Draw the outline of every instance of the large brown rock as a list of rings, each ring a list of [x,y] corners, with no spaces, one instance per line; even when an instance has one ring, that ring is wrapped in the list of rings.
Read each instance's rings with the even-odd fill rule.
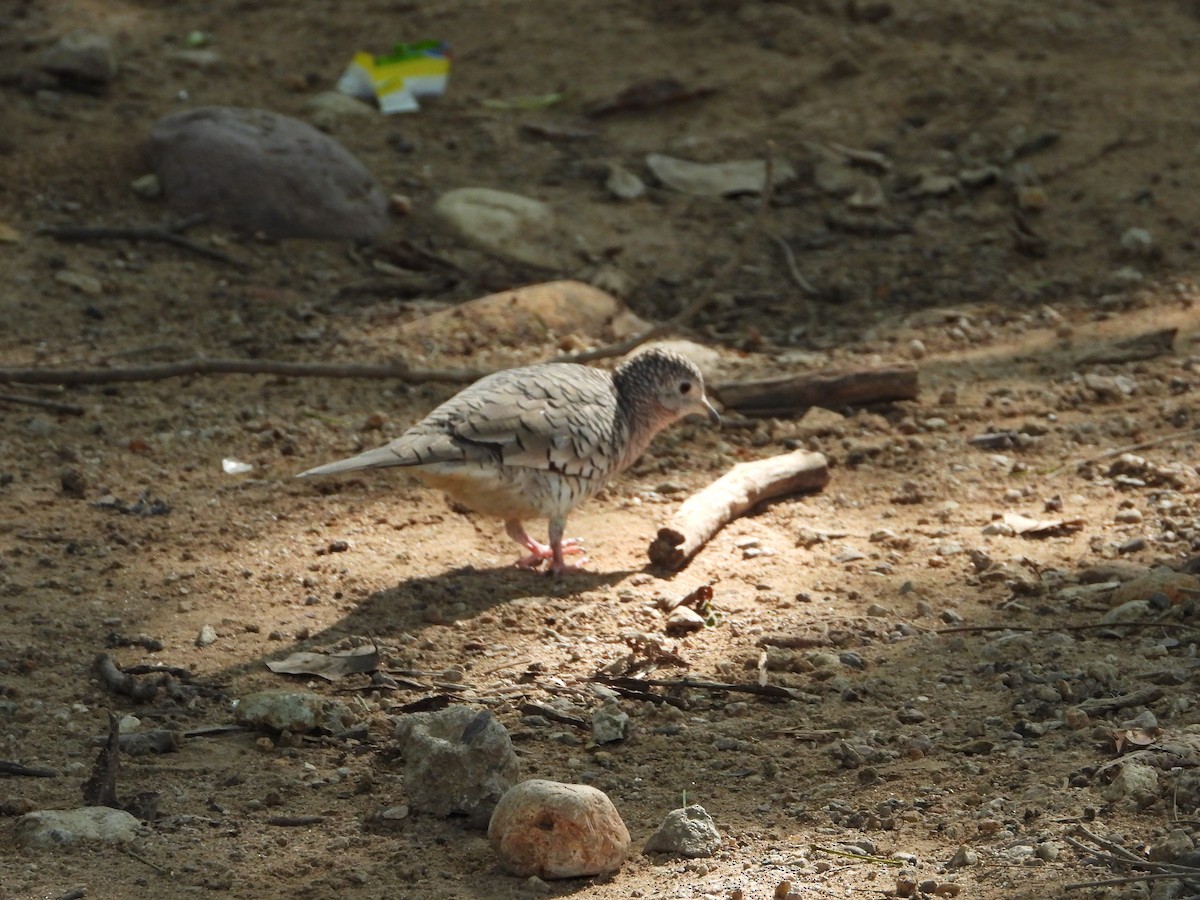
[[[279,238],[356,239],[377,237],[388,224],[386,194],[368,170],[335,140],[304,122],[265,110],[228,107],[203,107],[166,115],[151,127],[148,144],[150,159],[171,210],[181,216],[204,215],[209,222]]]
[[[488,830],[489,841],[506,869],[520,877],[537,876],[545,880],[595,875],[618,870],[626,859],[630,848],[630,834],[608,796],[591,786],[534,779],[519,783],[504,794],[492,815]]]

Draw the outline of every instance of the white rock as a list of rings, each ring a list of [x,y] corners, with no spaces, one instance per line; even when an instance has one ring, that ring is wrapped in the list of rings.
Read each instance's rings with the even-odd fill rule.
[[[616,871],[625,861],[631,844],[628,830],[608,796],[594,787],[534,779],[517,784],[503,795],[492,816],[488,830],[489,841],[506,869],[519,877],[537,876],[544,879],[574,878]]]
[[[733,194],[760,193],[765,186],[766,164],[764,160],[741,160],[709,164],[701,164],[659,154],[649,154],[646,159],[647,166],[658,180],[666,186],[683,193],[695,196],[718,197]],[[778,186],[796,178],[795,169],[784,161],[776,160],[774,167],[774,184]]]
[[[608,176],[605,183],[605,187],[613,196],[623,200],[631,200],[640,197],[645,193],[646,187],[642,179],[622,166],[616,163],[610,163]]]
[[[555,213],[547,204],[521,195],[479,187],[467,187],[449,191],[438,199],[434,207],[435,212],[464,238],[486,250],[508,259],[545,268],[558,269],[564,267],[566,255],[560,248],[561,238]]]
[[[50,849],[85,843],[124,843],[134,840],[141,826],[138,819],[126,811],[99,806],[65,810],[48,810],[29,813],[18,818],[14,831],[15,842],[24,847]]]

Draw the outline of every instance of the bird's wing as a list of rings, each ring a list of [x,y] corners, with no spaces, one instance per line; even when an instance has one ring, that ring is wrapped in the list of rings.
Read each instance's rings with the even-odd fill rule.
[[[471,385],[432,411],[427,417],[387,445],[304,472],[301,476],[322,475],[378,467],[431,465],[441,463],[476,462],[537,469],[587,477],[610,471],[624,441],[610,375],[602,371],[579,365],[545,364],[498,372]]]
[[[544,365],[502,372],[448,402],[444,423],[458,444],[485,450],[504,465],[553,471],[571,475],[589,476],[609,470],[622,439],[610,375],[584,366]],[[444,407],[430,415],[432,420]]]

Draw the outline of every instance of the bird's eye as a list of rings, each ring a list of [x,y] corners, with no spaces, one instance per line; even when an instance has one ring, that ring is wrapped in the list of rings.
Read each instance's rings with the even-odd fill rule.
[[[686,381],[681,383],[679,390],[682,395],[686,395],[690,393],[692,389],[692,384]]]

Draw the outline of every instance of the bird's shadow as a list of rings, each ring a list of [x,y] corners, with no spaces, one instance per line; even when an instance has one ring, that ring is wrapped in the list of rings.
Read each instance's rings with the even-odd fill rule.
[[[634,571],[578,572],[556,577],[540,572],[507,567],[481,569],[467,566],[430,576],[410,578],[366,596],[349,613],[311,639],[322,642],[351,635],[369,634],[384,638],[405,633],[416,633],[434,626],[443,626],[471,619],[491,609],[516,601],[542,599],[552,602],[615,585],[631,575]]]

